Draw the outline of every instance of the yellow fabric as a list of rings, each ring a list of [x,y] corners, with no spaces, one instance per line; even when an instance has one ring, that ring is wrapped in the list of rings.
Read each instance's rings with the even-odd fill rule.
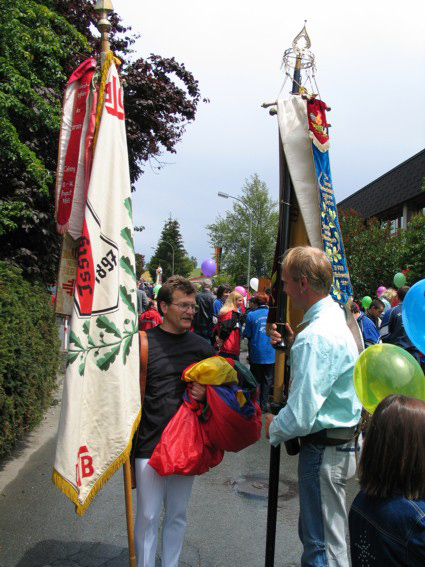
[[[205,359],[195,364],[183,373],[183,379],[188,382],[197,382],[201,384],[219,385],[226,384],[238,384],[237,371],[222,357],[210,357],[212,358]]]
[[[240,407],[243,407],[247,401],[247,400],[242,390],[238,390],[236,396],[238,402]]]

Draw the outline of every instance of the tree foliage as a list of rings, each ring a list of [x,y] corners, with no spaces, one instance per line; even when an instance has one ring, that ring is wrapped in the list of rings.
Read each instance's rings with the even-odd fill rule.
[[[162,276],[163,282],[172,275],[173,257],[174,250],[174,274],[188,277],[193,269],[193,264],[184,247],[178,220],[170,218],[165,223],[157,246],[155,251],[149,262],[148,268],[152,278],[155,282],[156,276],[156,270],[159,266],[163,269]]]
[[[97,18],[93,8],[95,2],[87,0],[16,0],[3,4],[0,13],[0,176],[0,245],[4,257],[21,266],[27,278],[50,282],[55,279],[59,254],[59,239],[54,228],[54,201],[53,192],[63,92],[68,78],[73,70],[90,55],[96,55],[99,44],[97,32],[93,32]],[[111,49],[122,59],[121,74],[125,82],[125,97],[131,183],[135,182],[142,172],[143,163],[151,158],[158,159],[164,149],[173,153],[188,123],[194,119],[200,96],[198,84],[190,72],[173,58],[165,58],[152,54],[146,59],[133,59],[132,46],[137,38],[121,21],[118,15],[112,14]]]
[[[55,384],[60,361],[59,340],[58,330],[54,317],[51,299],[47,291],[37,284],[31,284],[23,278],[20,270],[0,261],[0,311],[2,315],[0,319],[0,456],[10,452],[17,440],[41,421],[44,410],[48,407]]]
[[[135,254],[136,274],[136,278],[138,281],[143,273],[144,273],[145,269],[145,256],[139,253]]]
[[[415,215],[408,224],[407,229],[403,234],[404,238],[400,256],[400,266],[409,270],[407,274],[407,284],[412,285],[418,281],[425,278],[425,216],[421,215]]]
[[[377,288],[382,285],[389,287],[393,286],[393,279],[395,274],[405,268],[400,262],[400,255],[404,235],[400,232],[392,235],[389,223],[382,224],[374,217],[366,221],[354,210],[339,212],[339,218],[350,277],[355,297],[359,301],[364,295],[375,296]]]
[[[222,252],[221,271],[226,273],[238,284],[245,284],[247,277],[248,247],[249,239],[249,214],[247,208],[252,214],[251,277],[271,277],[274,252],[276,243],[278,223],[278,213],[277,202],[270,197],[266,184],[259,179],[258,175],[254,174],[243,186],[241,199],[246,207],[237,201],[233,201],[233,211],[227,211],[223,217],[219,215],[214,223],[207,226],[210,244],[214,247],[221,246]]]

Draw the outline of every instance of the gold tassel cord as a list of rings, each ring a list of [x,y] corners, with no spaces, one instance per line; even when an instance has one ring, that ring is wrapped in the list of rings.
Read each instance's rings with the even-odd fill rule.
[[[106,84],[107,79],[109,70],[113,61],[117,66],[121,65],[121,61],[116,57],[114,56],[112,51],[108,51],[105,56],[104,62],[102,66],[98,100],[97,107],[96,115],[95,132],[93,144],[93,156],[95,151],[98,136],[101,117],[103,109]]]
[[[67,482],[57,470],[53,469],[52,481],[58,489],[70,499],[76,506],[75,512],[82,517],[97,494],[115,473],[130,457],[133,438],[139,424],[141,417],[141,409],[133,425],[129,443],[125,449],[121,454],[105,471],[92,487],[83,504],[78,499],[78,492],[72,485]]]

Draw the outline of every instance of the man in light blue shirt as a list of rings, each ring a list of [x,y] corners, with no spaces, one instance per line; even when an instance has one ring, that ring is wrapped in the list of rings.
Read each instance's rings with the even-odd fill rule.
[[[291,249],[285,254],[282,265],[282,278],[284,290],[294,305],[304,310],[305,315],[302,323],[307,325],[295,338],[292,329],[286,324],[287,342],[289,346],[292,383],[287,405],[274,418],[270,413],[266,417],[266,431],[273,446],[296,437],[300,437],[300,449],[298,469],[300,512],[299,534],[304,548],[301,560],[302,567],[312,566],[349,567],[346,542],[347,514],[345,506],[345,484],[355,471],[354,437],[361,411],[361,405],[355,394],[353,383],[353,370],[358,354],[356,343],[347,325],[344,312],[332,299],[329,294],[333,278],[332,267],[323,251],[310,247],[297,247]],[[280,342],[280,336],[275,329],[271,332],[272,344]]]

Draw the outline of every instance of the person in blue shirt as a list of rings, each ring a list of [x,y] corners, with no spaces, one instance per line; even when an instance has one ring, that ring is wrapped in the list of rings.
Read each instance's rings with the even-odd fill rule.
[[[353,501],[349,515],[351,558],[353,567],[421,567],[425,565],[425,402],[405,396],[390,395],[381,401],[373,414],[363,446],[359,465],[358,474],[361,490]]]
[[[227,299],[231,292],[231,287],[227,284],[222,284],[217,289],[217,296],[213,304],[213,314],[216,319],[218,318],[220,311]],[[214,321],[217,323],[217,320]]]
[[[269,395],[273,383],[275,362],[275,351],[271,345],[270,340],[266,333],[266,326],[269,308],[268,305],[269,298],[266,293],[260,292],[254,297],[250,299],[258,306],[247,314],[243,336],[248,338],[250,369],[256,380],[258,386],[260,407],[263,412],[267,412]]]
[[[317,248],[307,246],[289,249],[284,255],[281,274],[284,290],[294,305],[305,312],[303,323],[307,326],[295,336],[291,328],[286,324],[287,340],[290,356],[292,384],[286,405],[277,416],[266,414],[266,434],[274,446],[297,437],[301,440],[298,467],[298,483],[300,507],[299,533],[303,548],[301,563],[302,567],[349,567],[346,539],[347,520],[345,487],[347,482],[355,473],[355,441],[357,426],[360,419],[361,405],[355,394],[353,382],[353,372],[358,353],[355,340],[347,324],[344,312],[329,294],[333,280],[332,267],[325,253]],[[270,334],[273,344],[280,343],[281,337],[274,325]]]
[[[368,309],[358,317],[357,322],[362,332],[364,340],[365,347],[380,343],[381,342],[380,327],[380,318],[385,308],[384,302],[377,298],[375,298]]]

